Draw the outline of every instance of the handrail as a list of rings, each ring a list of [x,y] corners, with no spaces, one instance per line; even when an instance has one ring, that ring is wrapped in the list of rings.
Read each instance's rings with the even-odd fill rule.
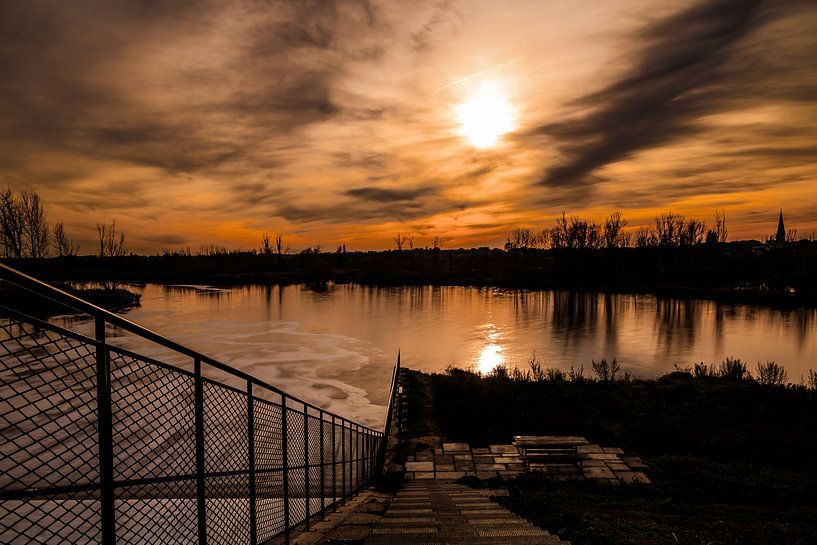
[[[277,393],[307,407],[330,414],[316,405],[291,395],[264,381],[194,350],[112,312],[84,300],[26,274],[3,263],[0,263],[0,278],[14,285],[44,298],[75,309],[95,317],[100,317],[113,324],[125,330],[146,338],[160,345],[200,361],[243,380],[248,381]],[[357,422],[335,415],[342,420],[359,425]],[[375,431],[367,426],[362,427]]]
[[[0,416],[10,447],[0,452],[0,534],[33,540],[100,541],[106,545],[137,538],[154,542],[196,542],[200,545],[237,540],[244,530],[251,545],[266,543],[280,535],[289,544],[290,530],[302,524],[309,531],[311,519],[332,510],[375,480],[384,458],[399,376],[400,354],[394,370],[384,432],[377,431],[292,396],[274,386],[77,297],[0,263],[0,279],[47,301],[90,314],[95,331],[91,337],[2,306],[9,320],[0,320],[0,392],[11,408]],[[193,360],[193,372],[108,343],[105,326],[109,323]],[[241,388],[202,374],[204,364],[245,382]],[[42,513],[72,511],[45,524],[32,524]],[[261,389],[281,397],[278,401],[261,397]],[[154,515],[164,523],[152,524]]]
[[[392,414],[394,410],[396,397],[398,392],[398,387],[401,362],[401,352],[398,350],[397,362],[393,370],[388,406],[384,425],[384,429],[379,452],[378,461],[379,472],[382,475],[385,464],[385,459],[388,446],[389,436],[392,419]]]

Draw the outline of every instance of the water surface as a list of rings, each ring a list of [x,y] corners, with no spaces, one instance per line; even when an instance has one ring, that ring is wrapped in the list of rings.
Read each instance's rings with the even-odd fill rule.
[[[200,286],[166,286],[150,284],[131,288],[142,292],[141,307],[128,311],[127,317],[197,350],[231,364],[307,400],[370,425],[381,426],[392,367],[400,349],[404,366],[425,371],[441,371],[450,365],[487,372],[501,363],[526,369],[534,351],[544,365],[564,369],[583,366],[588,375],[592,359],[616,357],[626,371],[639,376],[653,376],[698,362],[718,363],[728,356],[741,358],[753,368],[758,361],[774,360],[787,368],[790,382],[798,383],[810,368],[817,369],[817,310],[779,310],[764,307],[697,300],[660,299],[649,295],[597,294],[462,287],[376,287],[331,284],[323,291],[300,285],[278,286],[247,286],[221,290]],[[118,342],[132,349],[155,353],[138,339],[122,338]]]

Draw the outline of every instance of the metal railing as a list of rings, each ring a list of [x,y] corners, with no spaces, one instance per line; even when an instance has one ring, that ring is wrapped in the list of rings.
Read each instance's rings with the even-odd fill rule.
[[[300,525],[308,529],[311,522],[368,485],[380,474],[384,434],[294,397],[269,384],[62,291],[0,264],[0,278],[54,305],[63,305],[92,317],[94,336],[80,334],[4,307],[0,323],[0,543],[139,543],[260,544],[279,538],[288,543],[291,529]],[[185,357],[190,364],[187,370],[110,344],[110,330],[117,327]]]

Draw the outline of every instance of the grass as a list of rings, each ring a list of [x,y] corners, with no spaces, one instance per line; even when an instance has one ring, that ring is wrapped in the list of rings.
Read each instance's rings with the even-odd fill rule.
[[[605,485],[594,482],[555,482],[531,475],[509,483],[510,497],[498,499],[514,511],[576,545],[716,544],[720,545],[813,544],[817,530],[817,422],[817,390],[774,384],[782,371],[765,365],[763,381],[751,379],[744,363],[733,359],[721,366],[673,373],[653,380],[613,380],[609,380],[570,379],[542,370],[527,377],[504,371],[488,377],[453,369],[442,375],[409,374],[410,406],[409,436],[438,435],[476,445],[510,442],[513,434],[577,434],[606,446],[617,446],[641,456],[649,466],[650,485]],[[471,481],[472,486],[497,485]]]

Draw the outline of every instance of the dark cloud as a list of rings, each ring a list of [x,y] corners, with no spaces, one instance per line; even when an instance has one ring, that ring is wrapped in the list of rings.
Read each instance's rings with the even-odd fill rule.
[[[346,72],[349,60],[375,55],[372,37],[385,31],[372,4],[366,0],[276,1],[218,2],[205,0],[196,2],[119,0],[115,2],[73,1],[0,2],[0,137],[5,141],[33,141],[46,148],[158,168],[173,172],[206,172],[246,164],[280,166],[301,129],[341,115],[344,107],[335,99],[337,80]],[[351,118],[377,118],[385,111],[377,105],[364,105],[350,112]],[[14,150],[0,146],[0,162],[14,161]],[[221,32],[235,32],[229,41],[218,40]]]
[[[785,14],[787,7],[794,7],[800,2],[765,2],[761,0],[707,0],[653,24],[638,36],[642,49],[628,73],[599,91],[582,97],[574,105],[581,113],[571,119],[542,126],[536,131],[556,140],[563,159],[547,169],[541,181],[543,185],[556,186],[594,183],[593,173],[602,167],[629,157],[639,151],[659,146],[680,138],[699,133],[703,128],[699,121],[703,116],[732,109],[740,102],[775,94],[780,98],[801,100],[811,84],[800,81],[795,84],[782,82],[777,89],[753,84],[758,80],[776,79],[771,65],[743,73],[744,64],[763,62],[762,58],[748,59],[740,48],[747,36]]]
[[[344,195],[365,201],[379,203],[392,203],[406,201],[413,201],[422,196],[426,196],[435,192],[434,188],[424,187],[409,189],[390,189],[374,187],[362,187],[344,191]]]

